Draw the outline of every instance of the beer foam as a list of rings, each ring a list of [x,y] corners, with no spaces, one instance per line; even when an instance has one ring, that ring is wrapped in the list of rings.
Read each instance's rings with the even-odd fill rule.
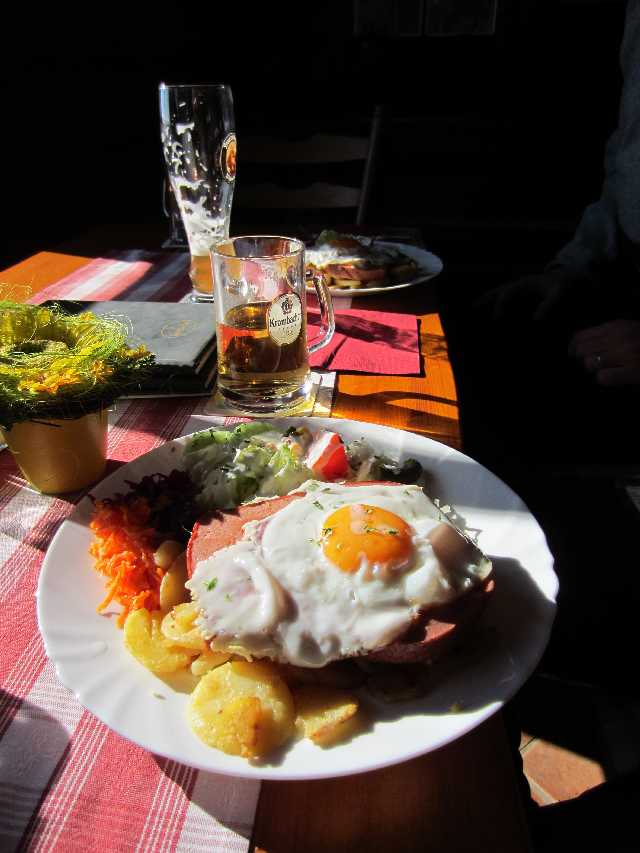
[[[191,181],[181,178],[173,178],[172,182],[185,229],[191,253],[195,255],[207,255],[210,248],[215,241],[226,237],[226,216],[212,216],[210,209],[210,190],[204,181]],[[182,189],[189,191],[183,195]]]
[[[165,157],[172,187],[185,230],[191,254],[205,256],[215,241],[228,237],[228,224],[231,206],[233,187],[226,182],[218,167],[212,163],[208,166],[197,147],[193,143],[192,134],[195,122],[176,123],[175,128],[163,128],[162,139]]]

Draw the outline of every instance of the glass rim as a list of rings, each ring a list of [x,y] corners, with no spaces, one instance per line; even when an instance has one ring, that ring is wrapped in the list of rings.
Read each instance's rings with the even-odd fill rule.
[[[212,246],[209,251],[211,257],[215,256],[219,258],[242,260],[278,260],[298,255],[305,250],[304,242],[297,238],[280,235],[271,235],[262,234],[258,235],[240,235],[220,241]],[[221,244],[228,244],[242,239],[266,240],[269,239],[285,240],[290,242],[296,244],[296,248],[289,252],[265,255],[228,255],[216,250],[216,247]]]
[[[204,89],[209,88],[213,89],[218,88],[230,88],[230,84],[221,82],[215,83],[166,83],[162,80],[158,85],[158,89]]]

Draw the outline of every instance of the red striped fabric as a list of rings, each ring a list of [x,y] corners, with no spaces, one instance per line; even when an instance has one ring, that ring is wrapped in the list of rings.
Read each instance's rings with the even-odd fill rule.
[[[191,290],[191,284],[188,276],[189,256],[184,253],[155,253],[133,250],[128,252],[115,253],[110,257],[96,259],[35,294],[30,301],[36,304],[55,299],[69,299],[103,301],[118,299],[133,301],[178,301]]]
[[[219,778],[155,756],[119,737],[85,710],[57,680],[53,666],[47,660],[37,625],[35,599],[40,568],[50,540],[83,494],[65,499],[37,494],[26,484],[9,453],[0,453],[0,602],[4,614],[0,624],[0,783],[0,850],[48,851],[140,850],[149,851],[247,851],[259,783]],[[38,294],[34,301],[63,298],[177,300],[190,290],[187,255],[130,252],[95,260]],[[109,464],[127,463],[181,433],[202,398],[120,401],[110,415]],[[224,811],[227,802],[233,802],[234,826],[226,825]],[[238,819],[240,801],[245,822]]]

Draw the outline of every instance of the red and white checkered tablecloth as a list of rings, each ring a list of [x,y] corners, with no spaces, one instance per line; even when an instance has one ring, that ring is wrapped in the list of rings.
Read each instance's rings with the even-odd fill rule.
[[[111,300],[177,302],[192,290],[188,274],[190,256],[186,253],[162,253],[143,250],[132,250],[123,252],[111,253],[107,256],[94,259],[84,266],[38,292],[30,301],[37,304],[54,299],[68,299],[106,301]]]
[[[109,851],[115,850],[244,851],[249,846],[260,783],[211,775],[155,756],[121,738],[97,720],[58,682],[53,665],[47,660],[37,624],[35,598],[40,568],[51,539],[82,495],[71,500],[37,494],[22,478],[8,450],[0,452],[0,713],[0,850]],[[133,250],[95,259],[37,293],[30,301],[38,304],[53,299],[155,301],[179,301],[190,293],[189,254]],[[108,459],[112,467],[132,460],[178,435],[205,427],[207,416],[222,414],[205,396],[120,401],[110,417]],[[328,370],[318,380],[330,394],[316,397],[312,414],[329,414],[335,374]],[[339,298],[340,309],[349,309],[351,298]]]
[[[47,659],[37,625],[35,599],[39,573],[48,544],[74,506],[73,500],[39,494],[25,483],[7,450],[0,453],[0,643],[0,850],[54,851],[174,851],[244,851],[248,849],[260,782],[218,777],[155,756],[121,738],[96,719],[58,682],[53,665]],[[35,302],[53,298],[178,300],[189,291],[187,255],[163,255],[137,251],[94,261],[36,295]],[[129,461],[185,431],[186,424],[202,402],[202,397],[123,401],[117,405],[109,431],[109,458],[112,466]]]

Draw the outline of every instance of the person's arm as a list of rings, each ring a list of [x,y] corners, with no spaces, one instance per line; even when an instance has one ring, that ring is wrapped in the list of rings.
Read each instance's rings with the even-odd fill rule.
[[[604,165],[605,175],[600,199],[586,208],[574,237],[558,254],[548,267],[549,271],[562,269],[571,278],[596,279],[620,258],[622,240],[632,249],[636,246],[640,256],[640,0],[628,0],[624,32],[620,55],[620,62],[623,79],[618,125],[606,146]]]
[[[604,180],[600,198],[585,210],[574,237],[541,273],[530,275],[487,292],[477,302],[478,307],[489,312],[494,322],[511,324],[514,320],[523,323],[554,323],[567,328],[581,329],[600,322],[602,296],[608,292],[607,273],[613,270],[623,251],[633,253],[634,247],[640,261],[640,0],[629,0],[626,11],[624,34],[620,54],[623,82],[617,127],[607,143],[604,162]],[[640,289],[640,271],[637,284]]]
[[[619,259],[620,247],[619,226],[615,198],[612,193],[610,173],[605,178],[600,199],[586,208],[572,240],[560,250],[554,259],[546,268],[547,272],[563,272],[566,276],[577,280],[600,279],[606,268]],[[609,141],[607,149],[612,151],[616,148],[619,135],[616,130]]]

